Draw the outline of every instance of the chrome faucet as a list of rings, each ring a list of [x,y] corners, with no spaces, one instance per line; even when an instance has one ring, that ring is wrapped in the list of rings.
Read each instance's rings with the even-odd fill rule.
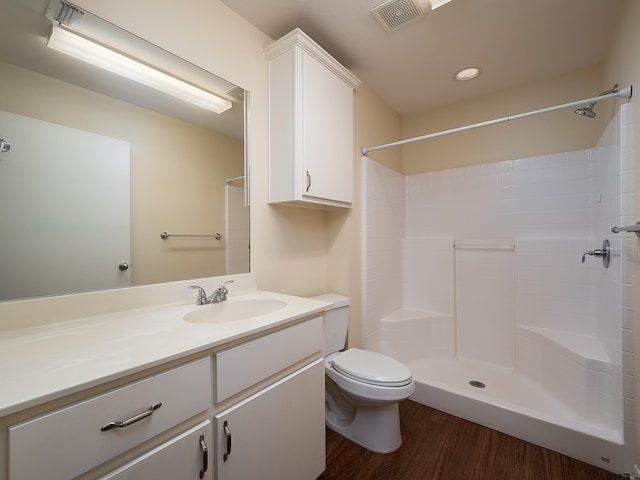
[[[205,305],[209,304],[216,303],[227,300],[228,291],[225,285],[235,282],[233,280],[229,280],[220,285],[214,292],[212,295],[208,296],[203,288],[199,286],[195,285],[188,286],[189,289],[198,289],[198,296],[196,300],[196,305]]]

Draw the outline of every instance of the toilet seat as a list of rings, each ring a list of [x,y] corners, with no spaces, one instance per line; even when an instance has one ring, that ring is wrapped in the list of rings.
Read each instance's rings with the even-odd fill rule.
[[[401,363],[391,358],[376,352],[355,348],[351,348],[336,355],[331,360],[332,366],[341,374],[360,382],[378,386],[389,387],[402,387],[412,383],[411,371]]]

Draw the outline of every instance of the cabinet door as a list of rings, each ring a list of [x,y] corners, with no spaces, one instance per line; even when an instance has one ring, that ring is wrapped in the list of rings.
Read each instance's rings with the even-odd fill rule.
[[[301,183],[304,187],[302,193],[303,197],[310,197],[351,204],[353,200],[353,89],[309,54],[301,52],[302,73],[301,110],[302,145],[304,165],[300,172],[303,176]]]
[[[249,398],[215,416],[214,420],[216,457],[215,462],[216,480],[272,479],[277,480],[314,480],[325,470],[324,371],[324,360],[319,359]]]
[[[202,479],[211,480],[213,469],[211,465],[213,457],[211,450],[212,429],[211,422],[207,420],[181,434],[105,476],[99,480],[138,480],[143,479],[166,480],[195,480]]]

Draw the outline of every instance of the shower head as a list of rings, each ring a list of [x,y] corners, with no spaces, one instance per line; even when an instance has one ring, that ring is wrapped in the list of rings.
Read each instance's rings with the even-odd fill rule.
[[[586,106],[575,110],[574,113],[585,117],[591,118],[595,118],[596,114],[593,109],[597,102],[592,102]],[[611,94],[618,93],[618,84],[615,84],[612,89],[602,92],[599,96],[609,95]]]

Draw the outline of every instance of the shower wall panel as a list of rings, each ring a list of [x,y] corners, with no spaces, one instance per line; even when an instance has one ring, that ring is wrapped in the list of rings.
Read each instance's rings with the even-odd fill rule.
[[[632,279],[632,235],[611,234],[610,226],[634,224],[632,207],[633,189],[631,130],[631,105],[623,105],[596,148],[413,175],[406,177],[369,159],[363,159],[365,202],[363,221],[365,259],[363,265],[364,290],[367,296],[363,304],[368,311],[364,324],[372,336],[379,327],[379,319],[398,309],[405,308],[436,312],[444,310],[449,298],[443,287],[450,283],[450,274],[443,272],[443,257],[430,262],[441,238],[486,243],[515,243],[516,324],[595,336],[602,342],[613,361],[620,363],[623,349],[627,359],[631,359]],[[612,242],[613,260],[609,269],[604,268],[600,259],[588,256],[583,264],[580,259],[585,251],[600,248],[605,237]],[[398,264],[400,251],[404,251],[403,258]]]
[[[590,151],[586,150],[535,157],[407,176],[407,237],[425,237],[444,236],[468,240],[490,240],[495,242],[520,238],[585,238],[591,234],[591,216],[589,210],[589,167]]]
[[[584,264],[581,261],[581,253],[598,247],[593,240],[586,238],[580,239],[554,239],[546,238],[516,240],[516,300],[517,308],[516,315],[519,325],[523,325],[551,329],[569,331],[587,335],[597,335],[596,301],[597,297],[594,293],[594,275],[604,269],[600,259],[588,257]]]
[[[380,329],[380,318],[402,307],[402,260],[400,244],[404,236],[405,224],[405,176],[374,161],[362,158],[362,200],[363,204],[362,229],[362,252],[365,259],[362,263],[362,278],[367,280],[362,284],[362,345],[375,350],[379,349]]]
[[[512,249],[476,247],[472,248],[456,248],[455,255],[456,299],[456,313],[458,333],[458,357],[483,362],[510,368],[514,368],[514,330],[515,326],[514,283],[514,253]]]
[[[595,308],[596,297],[591,273],[596,269],[603,269],[598,259],[590,257],[582,264],[582,252],[601,247],[602,239],[593,238],[592,227],[591,196],[592,150],[584,150],[421,174],[407,177],[407,236],[414,237],[450,236],[458,242],[481,245],[515,245],[515,275],[510,298],[501,301],[518,304],[512,316],[516,324],[552,328],[590,335],[596,335]],[[421,270],[426,282],[434,281],[431,270]],[[464,327],[457,311],[459,336],[464,334]],[[483,272],[477,271],[475,281],[481,282]]]
[[[597,334],[613,361],[622,368],[623,376],[614,375],[615,391],[623,391],[624,431],[626,443],[633,441],[633,427],[635,419],[635,392],[633,370],[633,258],[632,247],[638,240],[635,235],[626,233],[615,234],[610,231],[611,226],[632,225],[638,220],[633,210],[634,185],[633,180],[633,104],[625,104],[610,123],[593,152],[591,197],[592,213],[592,237],[600,241],[604,238],[610,239],[613,258],[609,269],[599,269],[594,273],[592,295],[596,302]]]
[[[402,306],[406,308],[450,315],[454,315],[454,277],[453,238],[409,238],[402,240],[401,244],[403,260],[402,271]],[[424,274],[429,271],[429,275]]]

